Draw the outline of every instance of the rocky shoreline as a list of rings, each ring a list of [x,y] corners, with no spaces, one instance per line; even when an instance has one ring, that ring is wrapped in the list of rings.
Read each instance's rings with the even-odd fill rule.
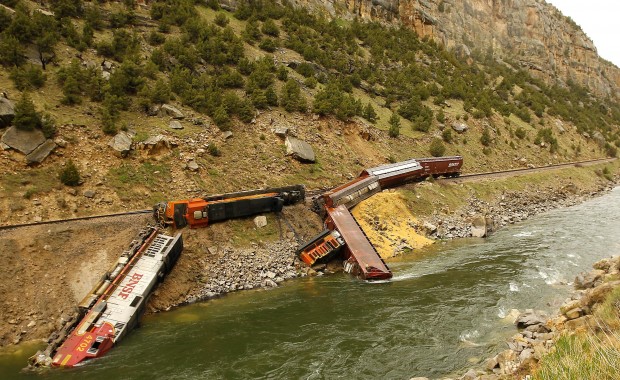
[[[236,249],[230,247],[216,248],[207,248],[206,252],[211,258],[202,271],[201,278],[205,280],[200,287],[170,307],[184,305],[219,297],[234,291],[276,287],[284,281],[308,275],[320,275],[342,271],[342,264],[338,259],[327,265],[308,267],[296,257],[295,251],[299,244],[289,231],[288,236],[278,241],[255,244],[248,248]],[[608,182],[603,184],[595,191],[581,192],[572,184],[559,189],[548,188],[527,193],[504,193],[493,202],[487,202],[474,197],[470,198],[467,205],[459,212],[448,216],[435,213],[429,218],[422,220],[416,227],[422,233],[433,239],[442,240],[471,237],[484,237],[504,226],[522,221],[532,216],[558,208],[571,206],[611,191],[617,183]]]
[[[495,380],[528,373],[529,369],[553,348],[556,339],[564,329],[573,330],[586,326],[591,319],[591,311],[613,287],[620,285],[620,281],[601,284],[601,280],[620,273],[620,258],[613,261],[597,263],[595,272],[578,277],[575,282],[582,289],[589,289],[578,293],[561,308],[560,315],[553,318],[531,309],[521,313],[514,309],[511,313],[519,332],[507,342],[508,349],[484,361],[484,369],[473,368],[457,379],[462,380]],[[532,216],[558,208],[572,206],[611,191],[619,181],[603,183],[596,191],[580,192],[573,184],[557,189],[547,188],[531,193],[504,193],[491,203],[473,197],[459,213],[447,216],[436,213],[417,227],[433,239],[452,239],[476,236],[483,237],[507,225],[522,221]],[[339,261],[310,268],[298,260],[295,253],[298,243],[290,239],[253,246],[247,249],[235,250],[230,248],[219,251],[217,260],[204,271],[208,279],[198,292],[187,297],[182,304],[197,302],[221,296],[233,291],[275,287],[287,280],[308,275],[320,275],[343,270]],[[427,378],[413,378],[421,380]]]
[[[435,212],[431,217],[424,221],[418,226],[418,230],[435,239],[451,239],[471,237],[484,237],[504,226],[522,221],[528,218],[554,209],[568,207],[578,204],[611,191],[620,182],[617,178],[614,182],[603,183],[596,191],[582,192],[574,185],[569,184],[559,189],[548,188],[527,193],[513,192],[503,194],[493,202],[488,202],[472,196],[468,201],[468,205],[458,212],[447,216]]]
[[[456,379],[461,380],[494,380],[518,378],[528,379],[532,370],[546,354],[553,352],[556,340],[563,335],[570,335],[580,331],[597,331],[601,329],[593,313],[605,300],[608,294],[620,286],[620,256],[614,256],[595,263],[592,271],[582,273],[575,278],[575,293],[561,306],[557,315],[550,317],[543,313],[532,310],[527,310],[523,313],[513,310],[511,314],[518,313],[514,323],[519,332],[507,341],[507,349],[484,362],[484,369],[471,369]],[[423,377],[417,377],[410,380],[429,380]],[[444,378],[441,380],[456,380],[452,378]]]

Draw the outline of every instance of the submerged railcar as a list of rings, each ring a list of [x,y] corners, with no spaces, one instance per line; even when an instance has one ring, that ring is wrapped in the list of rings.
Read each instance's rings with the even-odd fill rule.
[[[31,365],[35,367],[43,366],[72,367],[82,364],[87,360],[103,356],[129,332],[136,326],[145,308],[147,300],[156,286],[172,268],[183,248],[183,242],[181,234],[170,236],[163,234],[158,228],[150,227],[138,235],[129,248],[121,256],[116,264],[80,303],[78,315],[50,340],[50,344],[46,350],[37,353],[30,360]]]

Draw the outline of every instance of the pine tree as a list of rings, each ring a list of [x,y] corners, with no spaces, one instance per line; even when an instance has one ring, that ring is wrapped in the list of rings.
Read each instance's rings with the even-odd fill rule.
[[[37,128],[41,128],[42,123],[41,117],[37,112],[33,103],[29,95],[25,92],[15,106],[15,114],[13,122],[16,128],[23,130],[33,130]]]
[[[75,186],[79,185],[81,178],[78,170],[75,164],[70,160],[69,160],[59,174],[59,178],[62,183],[68,186]]]
[[[389,136],[395,138],[399,136],[400,132],[400,117],[395,113],[393,113],[389,120],[389,126],[390,124],[389,132]]]
[[[377,116],[376,112],[375,111],[370,102],[366,105],[366,106],[363,111],[363,117],[369,121],[373,123],[376,122]]]
[[[429,150],[430,154],[434,157],[440,157],[444,155],[446,149],[441,139],[435,138],[431,142]]]

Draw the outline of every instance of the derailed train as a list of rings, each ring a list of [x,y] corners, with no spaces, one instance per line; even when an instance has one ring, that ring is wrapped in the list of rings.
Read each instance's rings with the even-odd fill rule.
[[[460,175],[463,163],[462,156],[414,159],[397,163],[384,165],[364,170],[359,177],[343,185],[326,192],[314,199],[313,209],[325,218],[325,230],[297,250],[298,257],[308,265],[326,261],[337,254],[342,253],[345,260],[344,265],[345,271],[366,280],[384,280],[392,277],[392,273],[366,236],[349,210],[362,201],[379,192],[383,189],[399,186],[409,182],[422,180],[432,176],[456,177]]]
[[[392,164],[388,164],[363,170],[358,177],[347,183],[322,194],[314,200],[314,210],[323,214],[327,208],[334,208],[343,204],[348,210],[364,200],[384,189],[396,187],[409,182],[424,180],[430,176],[437,177],[441,176],[448,177],[456,177],[460,175],[463,163],[462,156],[453,156],[449,157],[413,159]]]

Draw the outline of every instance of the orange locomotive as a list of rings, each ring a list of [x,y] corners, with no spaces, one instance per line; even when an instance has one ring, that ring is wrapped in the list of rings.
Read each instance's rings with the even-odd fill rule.
[[[224,220],[243,217],[266,212],[278,212],[282,210],[283,206],[297,203],[305,199],[305,189],[303,185],[295,185],[286,187],[230,193],[210,196],[203,198],[158,203],[154,208],[154,218],[163,225],[171,225],[177,228],[182,228],[188,225],[192,228],[204,227],[211,223]]]

